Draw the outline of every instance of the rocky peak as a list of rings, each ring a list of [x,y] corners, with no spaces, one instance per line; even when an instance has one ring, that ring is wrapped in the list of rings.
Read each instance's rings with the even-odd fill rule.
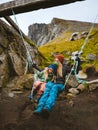
[[[40,45],[40,42],[43,44],[45,38],[48,34],[48,30],[49,30],[47,25],[45,24],[36,24],[38,23],[31,25],[29,27],[29,35],[28,33],[29,38],[35,42],[36,43],[37,41],[37,45]],[[43,40],[43,38],[44,38],[44,39]],[[38,39],[39,39],[39,40],[38,41]],[[45,39],[45,41],[46,41],[46,40]]]
[[[65,30],[65,27],[64,29],[60,22],[62,20],[55,18],[50,22],[52,23],[48,24],[36,24],[38,23],[30,25],[29,28],[28,37],[34,41],[37,45],[38,46],[42,45],[52,40]]]
[[[29,29],[28,33],[28,37],[34,41],[37,45],[38,46],[40,46],[47,43],[48,42],[52,40],[61,34],[66,31],[67,33],[68,31],[72,33],[72,34],[76,32],[88,32],[90,30],[92,23],[86,22],[76,21],[70,20],[66,20],[57,18],[53,18],[50,24],[36,24],[38,23],[30,25],[28,31]],[[95,24],[95,28],[97,26],[98,28],[98,24]]]

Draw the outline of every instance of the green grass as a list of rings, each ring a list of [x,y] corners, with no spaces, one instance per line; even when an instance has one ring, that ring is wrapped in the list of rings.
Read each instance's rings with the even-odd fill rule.
[[[70,55],[68,55],[68,51],[71,55],[71,53],[78,50],[79,52],[81,49],[81,48],[83,45],[85,41],[85,39],[81,39],[74,41],[68,41],[68,40],[71,35],[71,34],[69,31],[68,33],[64,33],[60,36],[56,38],[50,42],[38,48],[41,53],[47,58],[47,61],[51,63],[53,59],[52,55],[50,54],[58,52],[64,54],[65,58],[68,57],[66,58],[70,58]],[[93,29],[92,33],[91,33],[89,38],[83,50],[83,54],[81,55],[83,58],[83,59],[87,60],[87,55],[90,54],[94,54],[98,55],[98,29],[94,30]],[[91,61],[84,63],[83,66],[84,68],[90,66],[95,66],[98,71],[98,60],[95,61],[91,62]]]

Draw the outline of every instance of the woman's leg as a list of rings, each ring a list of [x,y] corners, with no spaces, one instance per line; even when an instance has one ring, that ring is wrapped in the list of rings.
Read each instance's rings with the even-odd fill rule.
[[[55,104],[56,100],[56,99],[58,95],[58,93],[64,89],[64,85],[62,84],[54,84],[51,89],[50,93],[46,102],[44,106],[44,109],[48,109],[50,112]]]

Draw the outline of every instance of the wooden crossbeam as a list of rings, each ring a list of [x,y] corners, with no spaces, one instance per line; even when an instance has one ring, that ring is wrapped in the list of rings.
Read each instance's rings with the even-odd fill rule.
[[[14,0],[9,2],[1,4],[0,5],[0,17],[3,17],[12,15],[12,9],[14,10],[15,14],[23,13],[36,10],[41,9],[43,9],[56,6],[67,4],[78,1],[84,1],[82,0]]]

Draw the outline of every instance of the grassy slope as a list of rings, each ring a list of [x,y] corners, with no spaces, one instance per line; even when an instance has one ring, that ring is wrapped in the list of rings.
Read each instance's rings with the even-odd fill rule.
[[[64,54],[64,56],[70,58],[70,55],[67,54],[68,51],[70,54],[74,51],[78,51],[76,50],[80,51],[82,46],[84,43],[85,39],[82,39],[74,41],[69,41],[69,39],[72,33],[70,32],[66,32],[64,33],[57,38],[46,44],[40,47],[39,46],[39,51],[48,59],[47,61],[51,63],[51,62],[53,59],[52,55],[51,54],[51,53],[58,52]],[[84,48],[83,53],[81,56],[86,60],[87,58],[87,54],[97,54],[98,56],[98,29],[94,30],[93,29],[92,33],[91,33],[86,45]],[[83,66],[84,68],[90,66],[94,65],[98,71],[98,60],[92,62],[90,61],[89,61],[83,64]]]

